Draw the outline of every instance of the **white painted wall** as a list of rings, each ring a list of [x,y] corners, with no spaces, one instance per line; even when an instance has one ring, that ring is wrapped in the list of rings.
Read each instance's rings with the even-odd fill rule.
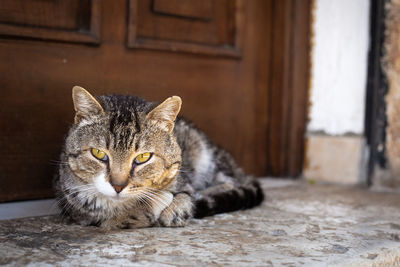
[[[316,0],[316,5],[314,26],[314,44],[312,58],[312,72],[310,122],[308,126],[308,131],[323,131],[328,134],[337,135],[348,133],[362,134],[364,125],[365,99],[366,91],[367,61],[369,38],[369,0]]]

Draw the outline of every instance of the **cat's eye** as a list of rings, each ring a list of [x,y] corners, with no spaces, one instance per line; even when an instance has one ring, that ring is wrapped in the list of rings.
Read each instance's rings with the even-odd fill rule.
[[[108,160],[108,156],[107,155],[104,151],[94,148],[91,149],[91,154],[96,158],[102,161],[106,161]]]
[[[151,158],[152,154],[153,153],[147,152],[145,153],[143,153],[139,155],[135,158],[135,163],[137,164],[141,164],[146,162]]]

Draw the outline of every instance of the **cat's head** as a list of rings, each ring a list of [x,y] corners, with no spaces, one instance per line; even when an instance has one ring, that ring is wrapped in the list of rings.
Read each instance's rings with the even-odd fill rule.
[[[75,86],[72,91],[75,114],[75,120],[66,140],[65,153],[70,170],[79,184],[92,186],[100,193],[111,198],[121,199],[134,197],[141,189],[162,190],[174,184],[181,162],[181,151],[173,134],[174,124],[181,106],[181,98],[174,96],[169,98],[159,105],[155,105],[138,98],[130,96],[103,96],[95,98],[83,88]]]

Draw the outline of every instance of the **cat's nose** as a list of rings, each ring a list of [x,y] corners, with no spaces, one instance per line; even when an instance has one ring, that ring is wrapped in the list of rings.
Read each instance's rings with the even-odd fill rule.
[[[111,184],[116,192],[119,193],[126,187],[127,183],[121,184],[115,184],[111,183]]]

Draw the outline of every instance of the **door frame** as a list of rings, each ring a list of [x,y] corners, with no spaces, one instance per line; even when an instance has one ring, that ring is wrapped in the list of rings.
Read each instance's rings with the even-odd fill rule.
[[[301,175],[303,168],[305,144],[305,135],[308,113],[308,97],[311,63],[310,59],[311,43],[311,32],[312,12],[314,5],[314,0],[273,0],[272,48],[271,77],[269,85],[270,93],[268,101],[269,113],[269,129],[280,128],[282,135],[277,135],[272,131],[268,130],[267,143],[268,158],[267,174],[274,176],[297,177]]]

